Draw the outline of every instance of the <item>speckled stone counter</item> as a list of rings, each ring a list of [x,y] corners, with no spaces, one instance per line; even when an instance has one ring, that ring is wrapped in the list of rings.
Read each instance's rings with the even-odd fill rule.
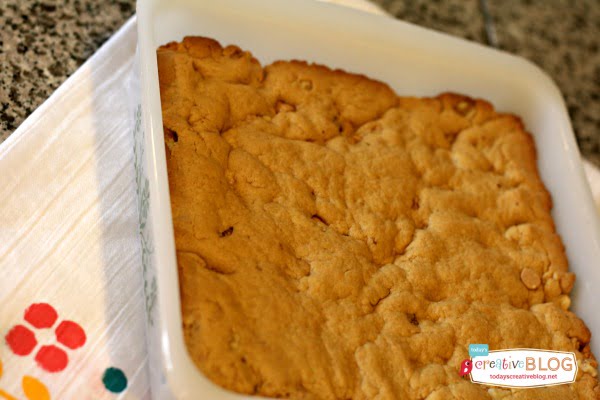
[[[582,154],[600,167],[600,1],[596,0],[403,0],[373,0],[398,18],[417,24],[489,45],[523,56],[534,62],[551,75],[560,88],[565,98]]]
[[[9,136],[25,118],[46,99],[71,74],[88,58],[134,13],[135,0],[46,0],[42,1],[28,0],[0,0],[0,142]]]
[[[526,57],[538,64],[554,78],[565,96],[581,150],[584,156],[600,166],[600,11],[599,0],[550,0],[546,1],[524,0],[372,0],[397,17],[410,22],[497,47]],[[0,0],[0,142],[4,139],[71,74],[120,26],[132,15],[135,7],[135,0]]]

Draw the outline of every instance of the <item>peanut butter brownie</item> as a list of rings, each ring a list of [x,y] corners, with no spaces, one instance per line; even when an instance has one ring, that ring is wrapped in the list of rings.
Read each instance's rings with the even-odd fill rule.
[[[193,360],[205,375],[224,388],[242,393],[293,399],[588,399],[600,398],[595,359],[590,350],[590,330],[568,309],[574,280],[551,216],[551,199],[537,172],[534,142],[517,117],[496,112],[488,102],[449,93],[433,98],[398,97],[387,85],[362,76],[299,61],[276,62],[264,67],[248,52],[206,38],[188,37],[180,43],[171,43],[158,49],[160,85],[172,209],[179,272],[185,340]],[[474,384],[457,373],[470,343],[487,343],[491,349],[534,348],[574,351],[580,366],[574,384],[514,391]]]

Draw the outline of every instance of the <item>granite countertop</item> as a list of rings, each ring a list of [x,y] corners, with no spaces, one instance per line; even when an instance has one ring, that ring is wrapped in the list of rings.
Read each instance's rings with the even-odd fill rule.
[[[503,49],[525,57],[535,62],[553,77],[561,89],[567,103],[582,154],[600,167],[600,38],[600,3],[596,0],[554,0],[544,1],[522,0],[372,0],[400,19]],[[0,10],[0,143],[105,41],[133,14],[136,0],[1,0]]]

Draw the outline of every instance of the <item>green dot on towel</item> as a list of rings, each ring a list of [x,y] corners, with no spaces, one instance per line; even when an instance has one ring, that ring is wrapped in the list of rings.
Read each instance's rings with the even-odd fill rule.
[[[107,390],[114,393],[119,393],[125,390],[127,386],[127,379],[123,371],[117,368],[109,367],[104,373],[102,379],[104,385]]]

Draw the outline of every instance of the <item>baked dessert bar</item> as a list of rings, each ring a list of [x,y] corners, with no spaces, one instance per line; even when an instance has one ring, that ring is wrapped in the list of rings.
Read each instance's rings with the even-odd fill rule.
[[[366,77],[299,61],[279,61],[264,67],[248,52],[202,37],[187,37],[180,43],[169,43],[157,51],[170,192],[179,272],[185,340],[193,360],[206,376],[223,387],[241,393],[292,399],[588,399],[600,398],[595,359],[590,350],[590,330],[568,309],[574,280],[551,216],[551,199],[537,172],[534,142],[516,116],[496,112],[488,102],[450,93],[431,98],[399,97],[385,84]],[[474,384],[459,376],[458,370],[470,343],[487,343],[491,349],[534,348],[574,351],[580,364],[574,384],[514,391]]]

